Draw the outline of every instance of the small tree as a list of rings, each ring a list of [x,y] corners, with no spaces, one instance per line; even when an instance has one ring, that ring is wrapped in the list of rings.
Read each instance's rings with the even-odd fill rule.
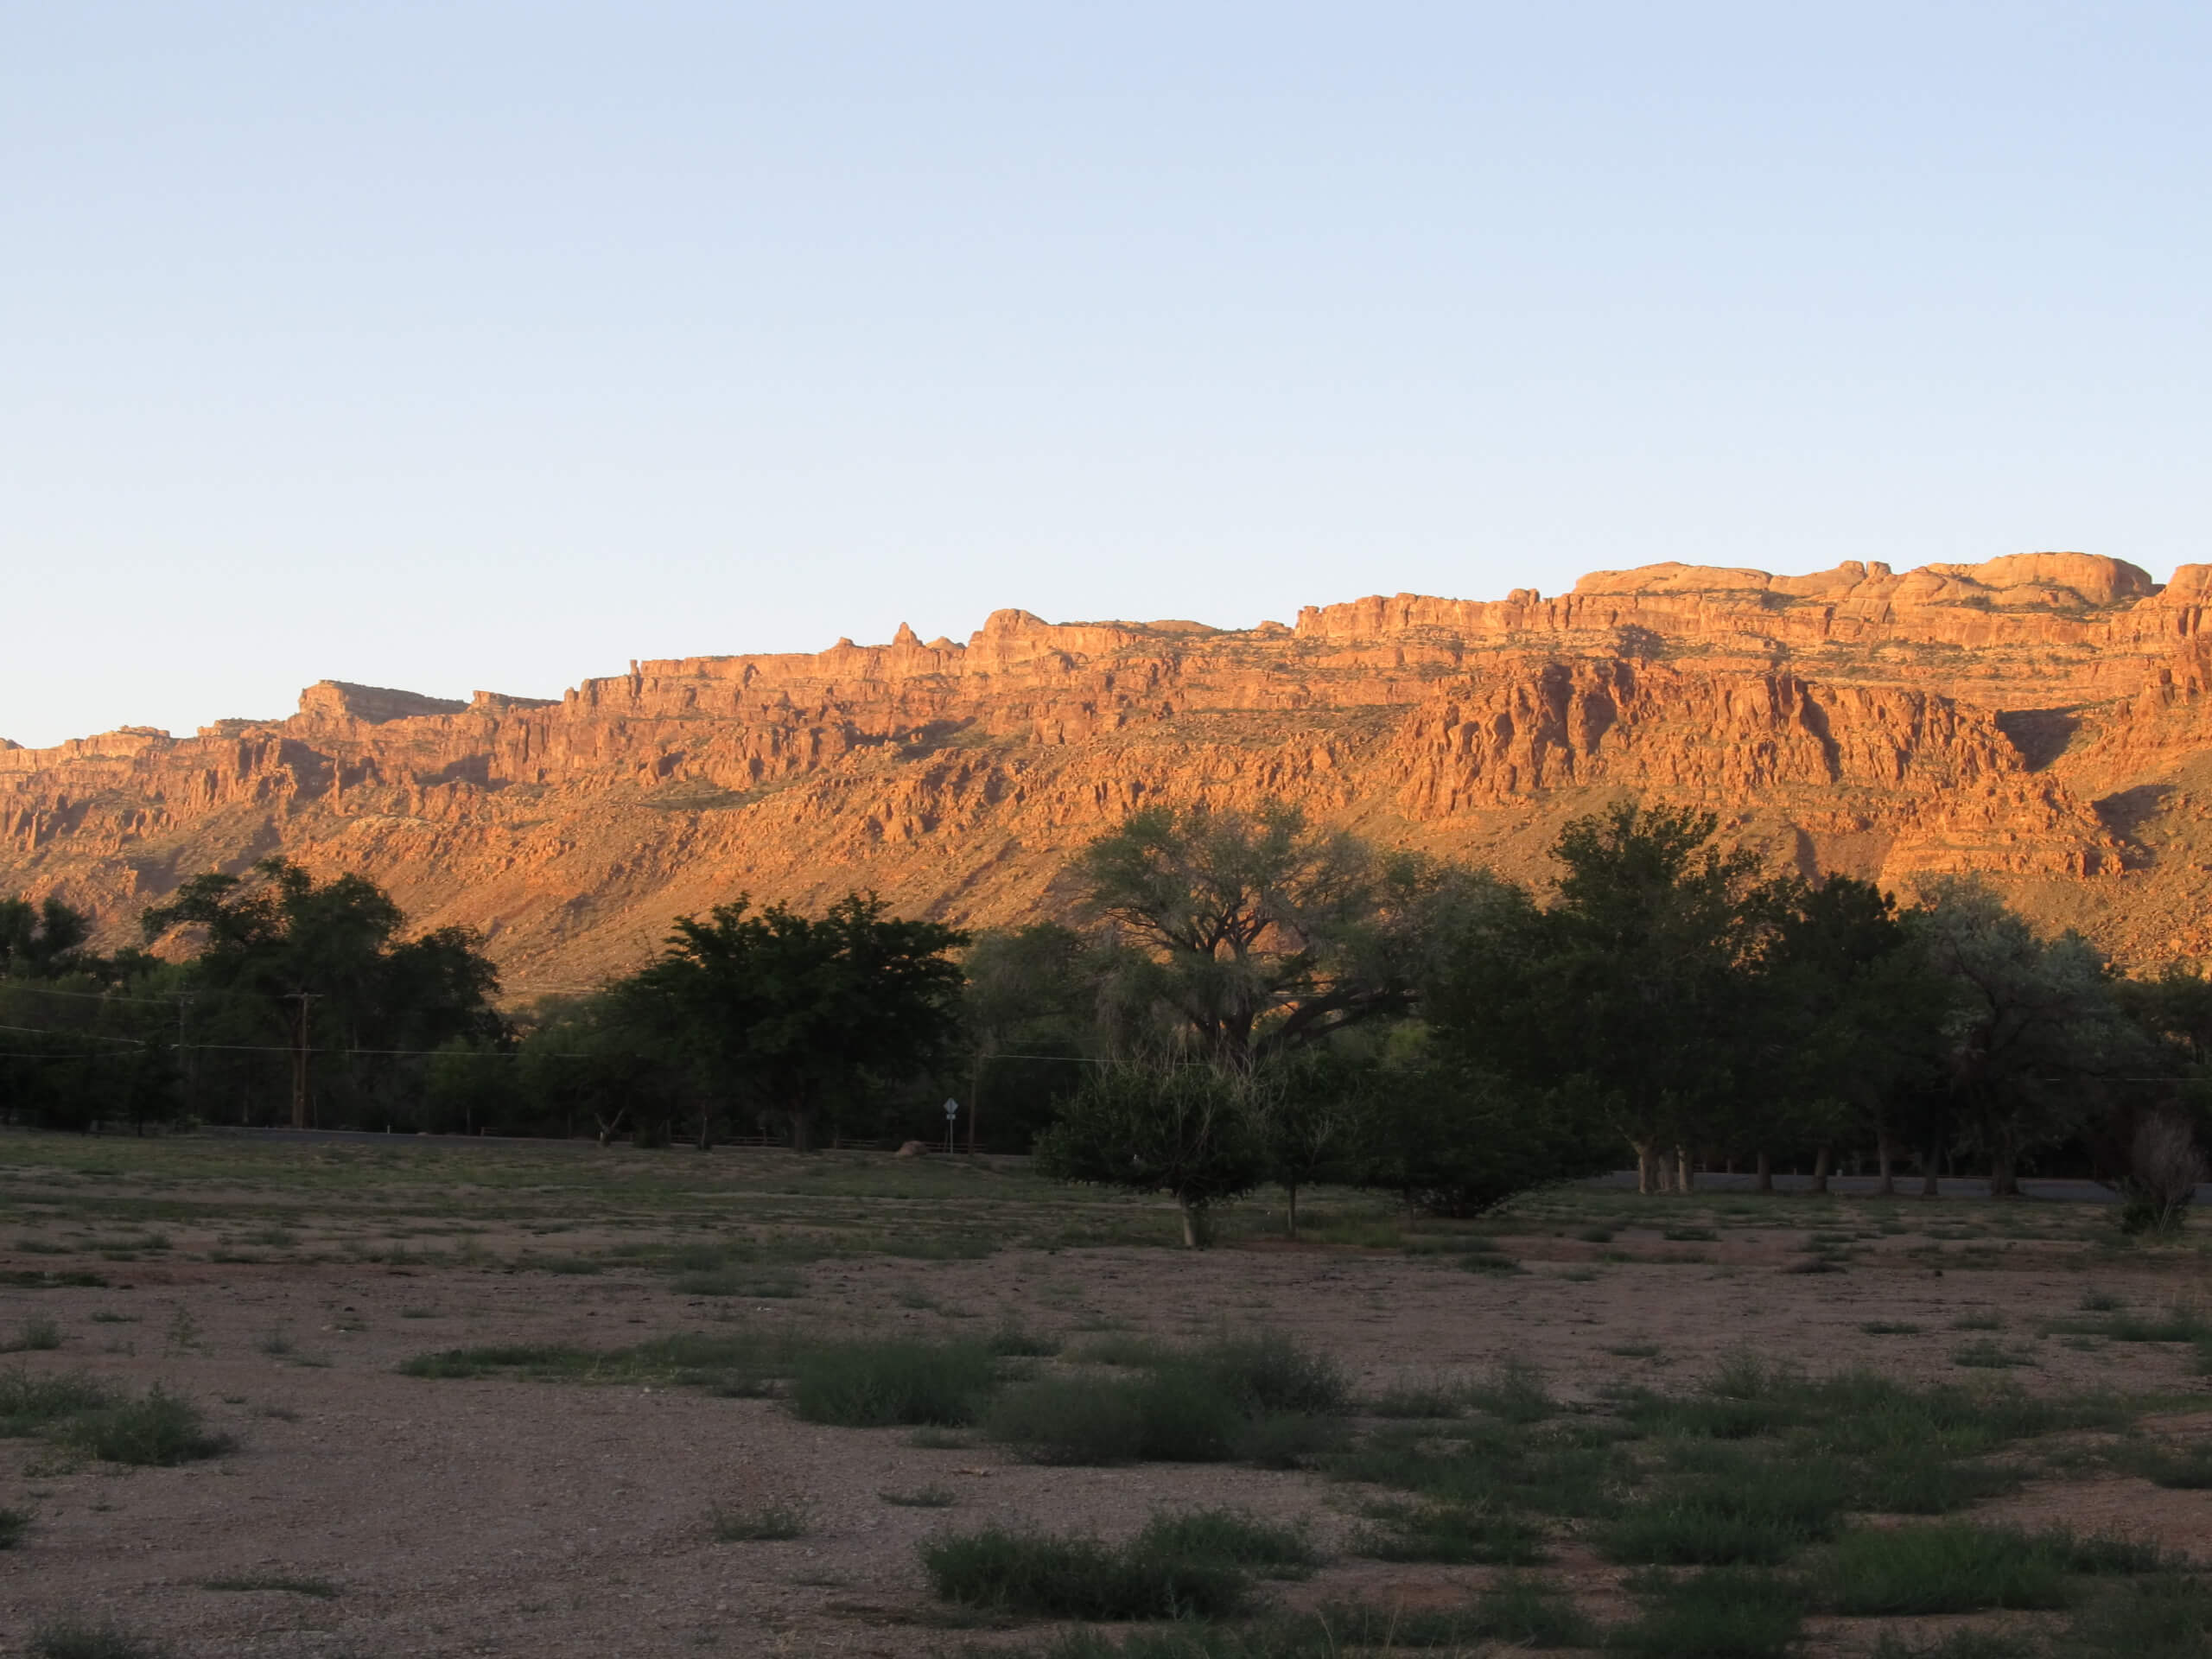
[[[1141,1061],[1108,1065],[1064,1106],[1058,1118],[1035,1143],[1035,1167],[1048,1177],[1072,1182],[1169,1193],[1179,1205],[1185,1247],[1200,1249],[1211,1242],[1211,1205],[1251,1191],[1263,1177],[1266,1165],[1254,1128],[1248,1082],[1207,1066]]]
[[[1255,1073],[1250,1088],[1253,1126],[1267,1179],[1286,1190],[1286,1233],[1297,1239],[1299,1190],[1336,1173],[1351,1149],[1357,1122],[1360,1080],[1353,1066],[1326,1049],[1290,1056]]]
[[[1423,1053],[1382,1067],[1371,1074],[1360,1096],[1355,1154],[1349,1163],[1355,1185],[1398,1193],[1409,1210],[1460,1219],[1480,1216],[1526,1192],[1602,1171],[1607,1165],[1604,1138],[1592,1132],[1593,1114],[1580,1084],[1549,1091],[1530,1090],[1441,1055]]]

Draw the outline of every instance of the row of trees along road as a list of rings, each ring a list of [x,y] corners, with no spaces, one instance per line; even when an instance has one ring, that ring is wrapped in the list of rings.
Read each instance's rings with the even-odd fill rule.
[[[2190,1189],[2212,1038],[2212,985],[2188,968],[2127,981],[2078,936],[2044,937],[1972,881],[1936,881],[1908,909],[1860,880],[1775,874],[1719,842],[1711,815],[1625,804],[1570,824],[1554,846],[1555,879],[1540,893],[1478,869],[1378,848],[1275,804],[1247,813],[1160,807],[1138,811],[1072,860],[1052,904],[1066,918],[972,936],[854,893],[818,916],[740,900],[677,923],[657,960],[599,992],[500,1014],[494,970],[465,929],[410,937],[390,898],[358,875],[319,883],[283,861],[189,881],[143,918],[148,950],[92,955],[83,918],[61,905],[0,904],[0,1021],[16,1033],[0,1062],[0,1110],[44,1122],[169,1116],[696,1141],[750,1131],[809,1147],[825,1140],[936,1138],[944,1096],[964,1096],[970,1144],[1037,1152],[1058,1174],[1174,1193],[1197,1240],[1211,1204],[1265,1182],[1354,1181],[1438,1212],[1471,1214],[1529,1185],[1634,1159],[1644,1191],[1687,1187],[1699,1166],[1811,1169],[1816,1186],[1843,1163],[1936,1176],[1969,1160],[2005,1193],[2031,1164],[2129,1180],[2152,1213],[2171,1214]]]

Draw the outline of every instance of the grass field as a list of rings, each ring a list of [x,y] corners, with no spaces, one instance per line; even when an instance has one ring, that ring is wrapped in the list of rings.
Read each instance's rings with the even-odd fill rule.
[[[1184,1253],[1172,1206],[1039,1182],[1020,1163],[826,1154],[4,1135],[0,1146],[0,1638],[16,1652],[292,1655],[759,1653],[1323,1656],[1363,1651],[2212,1656],[2212,1320],[2203,1238],[2128,1242],[2098,1205],[1554,1190],[1476,1224],[1411,1221],[1378,1198],[1325,1189],[1301,1199],[1302,1238],[1285,1238],[1276,1194],[1229,1208],[1214,1251]]]

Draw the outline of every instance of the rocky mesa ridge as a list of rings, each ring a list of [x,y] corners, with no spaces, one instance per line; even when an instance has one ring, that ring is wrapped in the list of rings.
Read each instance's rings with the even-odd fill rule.
[[[1285,796],[1327,823],[1537,879],[1560,823],[1623,794],[1706,806],[1779,866],[1853,872],[1907,893],[1930,872],[1982,871],[2046,924],[2079,925],[2126,962],[2145,965],[2212,949],[2212,727],[2206,722],[2212,565],[2184,565],[2163,588],[2134,565],[2079,553],[2038,553],[1900,573],[1874,562],[1802,576],[1669,563],[1586,575],[1568,594],[1474,601],[1406,594],[1306,608],[1294,623],[1226,631],[1189,621],[1053,623],[1001,610],[963,643],[900,631],[888,645],[639,663],[550,701],[480,692],[467,702],[324,681],[286,719],[224,721],[186,739],[134,728],[37,750],[0,745],[0,892],[54,893],[96,912],[110,941],[131,938],[136,913],[190,874],[281,851],[319,871],[359,870],[386,886],[422,925],[462,922],[483,930],[514,994],[586,986],[649,955],[672,917],[744,893],[810,904],[870,886],[906,911],[983,925],[1051,913],[1065,901],[1052,881],[1071,850],[1141,803],[1201,798],[1229,805]]]

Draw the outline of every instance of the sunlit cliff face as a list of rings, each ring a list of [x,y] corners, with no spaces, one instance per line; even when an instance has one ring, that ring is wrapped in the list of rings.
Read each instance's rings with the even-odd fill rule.
[[[480,927],[515,993],[590,983],[650,954],[672,917],[734,896],[811,903],[872,887],[903,910],[988,925],[1061,909],[1054,878],[1070,852],[1142,801],[1201,797],[1220,805],[1288,798],[1319,818],[1541,881],[1548,844],[1564,821],[1625,793],[1716,809],[1732,838],[1796,868],[1840,868],[1901,889],[1926,872],[1981,870],[2037,919],[2081,926],[2127,962],[2153,963],[2212,950],[2212,726],[2205,716],[2212,566],[2185,566],[2164,589],[2120,561],[2062,552],[1894,573],[1877,562],[1798,577],[1670,564],[1586,576],[1569,595],[1468,601],[1402,594],[1305,609],[1294,625],[1223,632],[1193,622],[1052,624],[1001,610],[964,643],[916,637],[817,653],[643,662],[550,702],[480,693],[468,702],[322,682],[285,721],[227,721],[185,740],[133,728],[41,751],[0,747],[0,893],[57,893],[98,913],[106,944],[136,938],[136,913],[189,874],[283,851],[320,873],[359,869],[389,888],[418,925]]]

